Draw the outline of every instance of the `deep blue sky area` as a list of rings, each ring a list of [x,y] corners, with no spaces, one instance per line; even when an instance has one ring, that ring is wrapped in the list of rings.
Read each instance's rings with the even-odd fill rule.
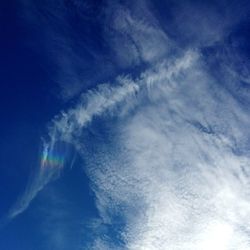
[[[26,20],[25,11],[31,11],[24,8],[26,3],[19,1],[0,1],[0,45],[1,49],[0,68],[1,87],[0,102],[1,109],[0,138],[1,149],[0,160],[0,195],[1,199],[0,206],[1,217],[5,216],[10,208],[24,191],[35,169],[39,168],[41,148],[41,138],[46,132],[46,125],[53,116],[65,105],[57,94],[59,88],[55,81],[51,67],[56,67],[51,60],[50,56],[51,50],[47,51],[42,40],[46,38],[39,34],[40,24]],[[72,228],[67,229],[75,245],[67,246],[59,249],[69,249],[81,243],[81,223],[89,216],[96,215],[95,209],[88,185],[88,179],[79,167],[80,162],[75,161],[74,169],[67,174],[63,173],[63,177],[57,182],[53,184],[47,192],[51,193],[56,192],[62,199],[61,203],[55,205],[52,197],[47,199],[46,191],[36,200],[29,211],[1,228],[0,249],[57,249],[52,245],[46,243],[47,232],[40,232],[44,218],[53,217],[54,210],[67,210],[72,211],[72,215],[59,215],[57,221],[72,220]],[[48,219],[48,223],[56,228],[61,226],[52,220]],[[42,211],[49,207],[48,215]],[[82,219],[76,216],[83,214]],[[37,4],[43,7],[43,3]]]
[[[5,197],[4,201],[1,205],[1,213],[6,212],[6,210],[13,202],[23,189],[33,165],[38,163],[39,138],[44,128],[42,124],[49,120],[58,109],[58,101],[53,96],[49,86],[53,85],[42,65],[46,61],[31,47],[27,45],[32,36],[29,32],[29,27],[25,27],[21,20],[18,9],[19,3],[14,1],[2,1],[1,4],[0,24],[1,40],[1,58],[0,62],[1,66],[1,125],[1,147],[2,151],[1,156],[1,197]]]
[[[181,1],[167,0],[85,0],[0,0],[0,250],[81,250],[85,249],[102,250],[122,249],[141,250],[208,250],[250,250],[249,222],[245,220],[250,214],[249,186],[250,138],[250,3],[246,0]]]

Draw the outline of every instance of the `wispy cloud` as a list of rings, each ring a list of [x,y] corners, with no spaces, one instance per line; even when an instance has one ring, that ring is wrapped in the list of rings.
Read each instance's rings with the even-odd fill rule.
[[[112,211],[122,208],[122,215],[126,220],[126,226],[122,235],[128,249],[165,249],[167,244],[170,249],[204,249],[207,245],[216,249],[230,249],[229,246],[236,246],[240,249],[247,249],[248,245],[247,234],[249,227],[246,220],[250,212],[250,206],[247,194],[249,183],[247,166],[249,162],[248,155],[238,155],[234,152],[246,143],[246,129],[249,125],[248,116],[234,99],[219,86],[217,82],[205,72],[197,53],[188,52],[182,58],[160,63],[140,75],[139,79],[119,78],[119,84],[111,85],[101,85],[96,89],[84,94],[76,107],[62,113],[51,124],[51,138],[44,148],[44,155],[46,159],[50,148],[52,155],[55,141],[60,140],[71,142],[85,155],[84,139],[81,135],[83,129],[96,117],[106,115],[117,115],[126,107],[126,103],[133,100],[137,107],[137,112],[124,118],[120,116],[121,122],[118,128],[120,135],[114,139],[123,145],[123,151],[116,153],[107,151],[97,152],[89,165],[89,175],[94,184],[98,208],[105,223],[112,223]],[[37,177],[20,202],[11,213],[12,217],[24,211],[35,196],[47,183],[60,173],[60,168],[45,168],[41,166]],[[109,246],[109,242],[98,239],[95,244]],[[223,230],[223,235],[219,238],[215,238],[219,230]],[[140,104],[145,102],[145,97],[148,103],[145,107]],[[213,239],[213,243],[208,243]]]
[[[248,155],[241,155],[234,153],[247,143],[246,135],[249,124],[246,114],[230,95],[221,88],[215,80],[208,76],[197,59],[169,79],[165,70],[159,69],[155,78],[149,73],[144,81],[150,80],[154,87],[150,89],[150,104],[143,106],[128,120],[121,122],[115,140],[120,142],[123,146],[123,150],[114,155],[113,151],[97,152],[95,158],[99,159],[91,172],[94,181],[101,214],[106,222],[112,223],[112,213],[119,213],[126,218],[127,225],[122,235],[128,249],[223,249],[249,249],[249,243],[248,239],[249,225],[247,218],[250,214],[250,204],[248,196],[250,182],[248,169],[249,159]],[[221,231],[220,237],[216,235]]]
[[[163,80],[170,80],[177,74],[184,69],[188,67],[195,55],[194,53],[188,52],[184,57],[174,62],[173,65],[168,63],[161,63],[159,67],[164,67],[163,72],[157,72],[153,73],[147,72],[143,73],[140,78],[134,81],[126,77],[118,78],[116,84],[114,85],[107,84],[99,85],[97,89],[92,90],[87,93],[82,95],[81,99],[77,105],[73,108],[56,116],[49,126],[49,140],[43,143],[43,151],[41,157],[40,167],[35,174],[22,197],[18,201],[10,211],[9,217],[13,218],[24,211],[40,190],[52,180],[58,177],[64,165],[64,158],[67,157],[67,150],[65,150],[58,155],[57,145],[60,141],[72,143],[76,146],[76,149],[80,150],[82,142],[80,142],[78,138],[85,127],[91,122],[93,118],[107,114],[116,110],[119,105],[125,104],[133,100],[138,92],[152,88],[152,85],[159,83]]]
[[[39,167],[35,169],[33,175],[32,175],[24,193],[20,197],[14,205],[10,210],[7,216],[6,220],[10,220],[23,212],[27,209],[31,202],[44,187],[51,181],[59,177],[61,169],[63,168],[65,159],[69,156],[66,155],[69,153],[65,147],[65,146],[60,145],[59,146],[60,142],[54,142],[54,138],[53,137],[49,144],[44,142],[43,146],[43,150],[40,161]]]
[[[48,182],[58,177],[63,166],[63,161],[58,160],[54,168],[50,160],[56,153],[56,143],[60,141],[72,143],[85,159],[87,166],[87,172],[92,182],[96,198],[96,204],[105,227],[112,227],[117,214],[124,220],[124,227],[117,232],[125,249],[174,250],[188,249],[192,250],[209,249],[227,250],[234,249],[245,250],[250,248],[249,236],[250,226],[248,220],[250,213],[249,186],[250,188],[249,155],[246,150],[249,146],[249,113],[242,107],[240,102],[214,76],[208,68],[206,58],[199,50],[204,46],[211,46],[223,38],[225,29],[231,25],[222,24],[213,31],[216,21],[204,18],[198,25],[188,51],[181,48],[174,52],[170,49],[178,47],[163,31],[157,21],[140,20],[127,8],[119,7],[112,17],[112,28],[118,33],[112,41],[119,61],[127,67],[146,62],[148,68],[143,72],[139,72],[136,77],[120,76],[112,83],[102,84],[83,94],[74,108],[62,112],[52,120],[49,129],[49,139],[44,143],[41,167],[24,195],[10,213],[11,219],[24,211],[35,196]],[[83,131],[97,117],[109,118],[113,116],[118,118],[112,131],[111,146],[96,147],[89,155]],[[89,248],[96,249],[119,249],[120,245],[111,239],[100,235]],[[182,29],[190,31],[194,26],[191,14],[182,10],[179,18],[183,23],[185,18],[192,21],[183,24]],[[199,17],[199,11],[194,11],[195,15]],[[208,28],[208,33],[204,31],[204,27]],[[232,80],[229,74],[227,79]]]

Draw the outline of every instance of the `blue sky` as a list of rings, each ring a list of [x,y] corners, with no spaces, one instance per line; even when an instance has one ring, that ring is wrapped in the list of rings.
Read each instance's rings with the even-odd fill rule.
[[[118,249],[139,250],[246,250],[250,249],[250,200],[249,196],[250,180],[250,109],[250,49],[249,45],[250,5],[248,1],[164,1],[156,0],[122,1],[58,0],[52,1],[8,0],[0,2],[0,80],[1,84],[0,163],[0,250],[81,250],[85,249],[102,250]]]

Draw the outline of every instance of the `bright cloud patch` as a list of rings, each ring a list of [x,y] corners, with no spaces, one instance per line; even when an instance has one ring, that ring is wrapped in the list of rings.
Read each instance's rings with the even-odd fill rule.
[[[94,158],[99,159],[91,172],[93,180],[97,187],[96,190],[99,204],[105,221],[112,220],[112,212],[120,214],[126,218],[126,225],[121,235],[128,249],[236,249],[250,249],[249,242],[249,224],[246,219],[250,216],[249,190],[249,158],[244,155],[235,154],[238,144],[243,146],[246,142],[246,129],[249,125],[246,115],[230,96],[220,88],[214,80],[210,77],[196,64],[200,61],[196,61],[175,74],[169,79],[164,69],[159,70],[155,79],[151,73],[146,73],[144,83],[151,78],[151,87],[145,97],[149,100],[146,106],[139,106],[134,115],[120,123],[117,135],[113,140],[123,145],[123,150],[115,155],[113,151],[98,152]]]

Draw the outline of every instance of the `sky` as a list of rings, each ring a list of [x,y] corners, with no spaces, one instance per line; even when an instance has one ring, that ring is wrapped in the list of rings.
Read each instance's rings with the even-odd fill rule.
[[[0,250],[222,250],[250,250],[250,55],[250,2],[246,0],[182,0],[178,1],[170,0],[56,0],[52,1],[12,0],[1,0],[0,5],[0,164]]]

